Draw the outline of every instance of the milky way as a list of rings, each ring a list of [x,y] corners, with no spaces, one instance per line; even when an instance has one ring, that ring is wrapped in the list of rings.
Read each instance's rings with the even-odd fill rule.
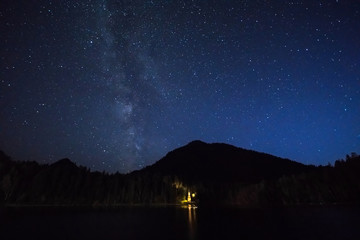
[[[0,7],[0,48],[1,54],[0,77],[0,149],[19,160],[36,160],[48,164],[66,156],[79,164],[98,170],[127,172],[151,164],[173,149],[196,139],[211,142],[223,142],[311,164],[326,164],[353,152],[360,152],[360,1],[135,1],[111,1],[89,0],[85,1],[25,1],[21,3],[6,1]]]

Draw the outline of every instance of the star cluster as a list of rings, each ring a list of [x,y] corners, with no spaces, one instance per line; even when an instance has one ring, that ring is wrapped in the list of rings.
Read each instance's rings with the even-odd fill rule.
[[[52,162],[66,156],[79,164],[98,170],[127,172],[153,163],[169,151],[195,139],[211,142],[223,142],[246,148],[268,153],[309,164],[326,164],[351,152],[360,152],[360,2],[354,0],[304,1],[228,1],[222,0],[194,1],[122,1],[116,0],[40,1],[6,1],[0,7],[0,149],[17,159]]]

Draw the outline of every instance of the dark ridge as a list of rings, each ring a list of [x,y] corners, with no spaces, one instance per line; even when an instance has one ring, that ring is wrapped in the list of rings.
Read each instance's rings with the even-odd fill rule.
[[[267,154],[235,147],[231,145],[220,143],[209,144],[199,141],[194,141],[186,145],[170,152],[163,158],[148,168],[144,169],[146,171],[157,172],[170,175],[176,175],[190,182],[203,181],[212,182],[217,181],[234,182],[232,181],[251,183],[257,182],[263,179],[271,179],[280,177],[284,175],[299,173],[308,169],[309,167],[299,163]]]
[[[201,146],[209,144],[207,143],[206,143],[200,140],[195,140],[191,142],[190,142],[186,145],[183,147],[188,146]]]
[[[77,165],[69,159],[68,158],[64,158],[64,159],[59,160],[55,162],[52,164],[51,165],[51,166],[56,167],[64,167],[77,168]]]
[[[0,161],[5,161],[3,162],[7,161],[11,161],[11,158],[2,151],[0,149]]]
[[[261,206],[317,205],[330,204],[360,204],[360,157],[355,153],[346,156],[346,160],[337,160],[334,166],[306,166],[296,162],[266,154],[235,147],[230,145],[218,143],[209,144],[199,141],[194,141],[169,153],[153,165],[127,175],[91,172],[85,167],[79,166],[67,159],[63,159],[52,164],[41,165],[35,162],[21,162],[13,161],[4,153],[0,151],[0,204],[35,205],[66,205],[116,206],[126,204],[183,204],[216,205],[235,205],[244,207]],[[194,193],[189,201],[189,192]]]

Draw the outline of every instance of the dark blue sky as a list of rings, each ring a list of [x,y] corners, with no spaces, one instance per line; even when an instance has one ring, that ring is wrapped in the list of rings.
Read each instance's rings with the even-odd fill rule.
[[[195,139],[211,142],[222,142],[275,155],[310,164],[327,164],[351,152],[360,152],[360,2],[355,0],[313,1],[214,1],[117,1],[113,0],[63,1],[4,1],[0,7],[0,148],[15,159],[51,162],[67,156],[77,163],[98,170],[127,172],[153,163],[171,150]]]

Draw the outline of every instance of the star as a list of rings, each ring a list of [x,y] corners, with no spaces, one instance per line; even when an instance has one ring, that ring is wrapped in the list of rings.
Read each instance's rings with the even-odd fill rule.
[[[316,2],[246,1],[138,1],[90,0],[85,2],[35,2],[18,8],[15,2],[4,3],[1,7],[1,21],[0,112],[0,149],[17,159],[51,162],[66,157],[94,170],[128,172],[154,163],[171,150],[195,139],[211,142],[223,142],[315,165],[326,164],[342,157],[349,152],[360,152],[359,143],[360,102],[358,57],[360,37],[360,3],[341,1]]]

